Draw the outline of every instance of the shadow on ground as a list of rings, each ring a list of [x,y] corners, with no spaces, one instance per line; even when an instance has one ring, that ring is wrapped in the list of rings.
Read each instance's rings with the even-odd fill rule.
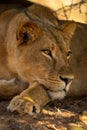
[[[40,114],[32,116],[28,115],[20,115],[17,113],[12,113],[7,111],[6,107],[8,106],[9,102],[10,101],[1,101],[0,104],[0,130],[87,130],[87,97],[83,97],[85,98],[72,99],[74,98],[65,98],[64,100],[60,101],[57,100],[48,104],[43,110]]]

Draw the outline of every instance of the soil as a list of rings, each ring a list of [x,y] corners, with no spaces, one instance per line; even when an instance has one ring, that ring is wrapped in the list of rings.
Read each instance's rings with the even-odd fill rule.
[[[69,97],[66,97],[66,98],[60,101],[58,100],[56,100],[46,105],[45,107],[40,114],[34,115],[29,115],[23,114],[25,115],[20,115],[17,113],[16,112],[12,113],[7,111],[7,109],[6,109],[10,101],[1,101],[0,104],[0,130],[87,130],[87,97],[77,98],[77,99]]]

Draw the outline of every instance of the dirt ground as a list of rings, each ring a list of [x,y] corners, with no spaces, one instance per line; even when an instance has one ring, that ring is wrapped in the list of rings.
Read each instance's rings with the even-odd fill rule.
[[[1,101],[0,104],[0,130],[87,130],[87,97],[75,99],[74,98],[66,97],[66,98],[60,101],[58,100],[55,101],[50,103],[47,105],[46,106],[40,114],[32,116],[28,115],[20,115],[17,113],[16,112],[12,113],[7,111],[6,107],[8,106],[9,102],[10,101]]]

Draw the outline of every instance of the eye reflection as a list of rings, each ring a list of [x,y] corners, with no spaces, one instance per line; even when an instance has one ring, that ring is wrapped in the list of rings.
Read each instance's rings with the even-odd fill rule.
[[[43,49],[42,52],[47,55],[51,57],[52,57],[51,51],[48,49]]]
[[[67,57],[67,59],[69,59],[72,53],[71,51],[68,51],[66,55]]]

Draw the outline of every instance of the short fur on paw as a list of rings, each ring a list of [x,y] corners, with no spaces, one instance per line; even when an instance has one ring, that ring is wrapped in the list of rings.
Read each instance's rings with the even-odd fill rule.
[[[30,114],[31,115],[36,113],[40,113],[41,109],[42,111],[43,106],[47,104],[50,100],[50,99],[47,92],[42,85],[40,85],[36,83],[34,84],[32,85],[34,86],[30,86],[32,87],[25,90],[19,95],[13,98],[10,103],[7,109],[11,111],[11,112],[16,111],[19,113],[23,114],[24,113]]]
[[[34,102],[33,99],[30,98],[26,96],[25,97],[21,97],[20,95],[15,97],[14,97],[10,103],[7,109],[8,110],[12,112],[16,111],[21,114],[27,113],[28,114],[32,115],[40,112],[41,109],[39,105]]]

